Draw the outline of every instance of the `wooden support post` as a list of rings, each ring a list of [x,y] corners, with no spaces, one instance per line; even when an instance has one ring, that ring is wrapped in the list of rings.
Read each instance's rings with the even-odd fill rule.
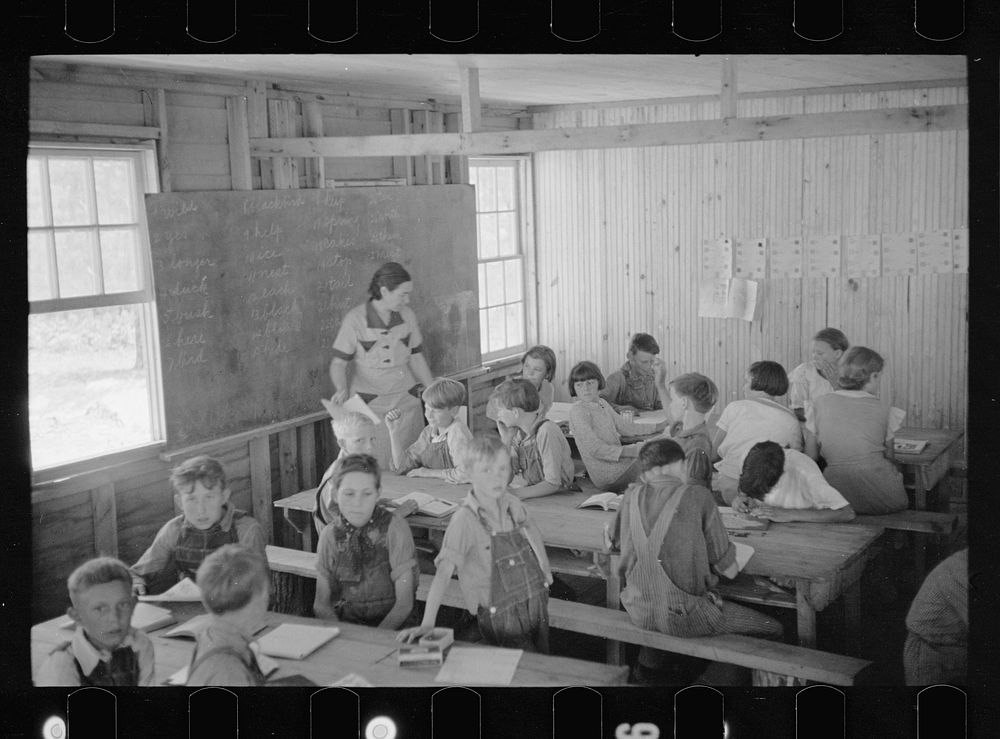
[[[298,445],[302,488],[307,489],[315,487],[317,483],[316,454],[316,429],[314,423],[298,427]]]
[[[159,129],[159,134],[156,140],[156,152],[159,175],[160,192],[171,192],[170,166],[167,155],[168,141],[168,127],[165,98],[165,91],[162,87],[153,89],[141,91],[143,110],[144,125],[148,127],[154,127]],[[247,154],[249,158],[249,147]]]
[[[117,516],[115,494],[115,488],[112,482],[91,490],[91,498],[94,538],[94,550],[98,556],[118,557]]]
[[[251,160],[249,149],[249,134],[247,112],[247,96],[231,96],[226,98],[229,152],[230,167],[233,190],[252,190]]]
[[[281,498],[287,497],[299,492],[298,473],[298,451],[295,428],[290,428],[279,432],[278,437],[280,468],[279,473]]]
[[[302,102],[303,136],[325,136],[321,106],[317,100]],[[321,156],[306,159],[305,163],[306,171],[306,188],[325,188],[325,159]]]
[[[261,136],[268,137],[267,86],[265,82],[257,80],[252,82],[248,90],[248,125],[251,137]],[[260,158],[253,160],[259,164],[260,174],[260,189],[273,189],[272,163],[269,158]]]
[[[413,184],[426,185],[433,184],[433,172],[430,165],[431,159],[431,155],[427,154],[417,156],[413,157],[413,165],[414,171]],[[416,134],[430,133],[429,120],[429,112],[425,110],[413,111],[411,133]]]
[[[291,137],[295,135],[293,122],[292,101],[271,99],[267,101],[268,109],[268,120],[271,136],[286,137]],[[298,167],[296,158],[286,157],[272,157],[272,173],[274,184],[274,189],[291,189],[298,188]]]
[[[619,609],[621,589],[621,581],[618,575],[618,569],[621,557],[616,553],[609,556],[606,586],[606,607],[615,610]],[[606,640],[606,664],[618,665],[625,664],[625,652],[623,643],[611,640]]]
[[[461,92],[462,118],[462,132],[468,132],[480,131],[481,127],[481,110],[479,80],[479,72],[478,68],[462,66],[459,70],[459,77]]]
[[[733,57],[727,56],[722,59],[721,88],[721,117],[725,119],[737,117],[737,104],[738,104],[736,71],[735,61]]]
[[[251,488],[253,509],[251,514],[259,522],[263,529],[268,543],[273,543],[273,528],[270,449],[269,438],[266,434],[252,438],[249,442]]]
[[[390,109],[390,134],[410,134],[412,131],[410,115],[410,111],[406,109]],[[406,185],[413,184],[413,161],[409,156],[392,157],[392,171],[394,177],[406,177]]]
[[[445,160],[443,155],[432,155],[428,157],[429,163],[429,170],[431,174],[429,184],[445,184]],[[435,133],[444,133],[444,114],[436,111],[430,111],[427,116],[428,132]]]
[[[796,581],[796,599],[798,642],[800,646],[815,648],[816,644],[816,612],[812,605],[807,601],[806,595],[809,585],[808,581]]]
[[[446,182],[450,184],[468,184],[469,180],[469,175],[468,158],[461,156],[450,156],[446,158]],[[444,113],[444,120],[445,131],[450,133],[459,132],[461,125],[461,117],[459,113]]]

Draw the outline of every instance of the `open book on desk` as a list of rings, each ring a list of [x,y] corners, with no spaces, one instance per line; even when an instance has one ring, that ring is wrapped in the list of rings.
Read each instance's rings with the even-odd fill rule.
[[[924,451],[929,444],[928,440],[909,439],[898,437],[894,437],[893,442],[893,450],[895,453],[910,454],[918,454]]]
[[[339,635],[340,631],[338,627],[327,627],[288,623],[282,623],[275,629],[261,637],[258,641],[262,653],[275,657],[299,660],[304,659],[329,641]]]
[[[623,495],[610,492],[603,492],[592,495],[577,506],[579,508],[595,508],[602,509],[606,511],[618,511],[623,499]]]
[[[196,602],[201,601],[201,591],[191,578],[185,577],[166,591],[157,595],[143,595],[139,596],[139,601],[150,602]]]
[[[459,504],[424,493],[415,491],[386,502],[390,505],[398,507],[407,501],[413,501],[417,506],[418,513],[433,517],[441,518],[450,515],[458,508]]]

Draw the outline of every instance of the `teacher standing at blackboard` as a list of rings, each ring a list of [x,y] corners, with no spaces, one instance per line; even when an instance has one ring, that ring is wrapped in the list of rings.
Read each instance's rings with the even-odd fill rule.
[[[356,392],[380,418],[394,408],[401,412],[400,434],[404,448],[416,440],[424,424],[419,395],[418,381],[426,387],[433,379],[422,350],[422,338],[415,314],[408,306],[413,286],[409,273],[398,263],[390,262],[383,265],[374,273],[369,288],[369,300],[346,313],[334,344],[330,373],[335,389],[333,403],[341,404]],[[385,424],[378,426],[377,456],[381,465],[388,466],[390,459],[388,437]],[[348,383],[348,363],[352,363],[353,377]]]

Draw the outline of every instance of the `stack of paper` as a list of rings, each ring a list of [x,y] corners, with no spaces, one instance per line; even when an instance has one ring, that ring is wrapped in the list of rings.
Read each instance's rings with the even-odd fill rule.
[[[298,660],[302,660],[341,633],[338,627],[325,627],[288,623],[284,623],[262,637],[258,642],[263,653],[275,657]]]
[[[453,646],[434,681],[458,685],[472,684],[509,685],[513,678],[523,651],[498,648],[462,647]]]

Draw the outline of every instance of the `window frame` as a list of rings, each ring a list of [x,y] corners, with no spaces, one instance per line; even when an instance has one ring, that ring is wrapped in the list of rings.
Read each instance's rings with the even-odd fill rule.
[[[499,363],[522,354],[537,341],[537,287],[535,275],[535,251],[533,205],[533,179],[532,158],[528,155],[468,157],[470,171],[476,164],[508,166],[513,163],[518,236],[520,249],[517,255],[521,261],[521,291],[523,311],[523,344],[515,346],[509,346],[494,352],[483,352],[481,358],[483,365]],[[510,260],[510,256],[485,259],[479,258],[478,207],[477,203],[476,263],[478,272],[479,265]],[[481,304],[477,309],[477,318],[481,313],[483,308]]]
[[[32,463],[32,484],[40,484],[143,460],[158,458],[166,444],[166,432],[161,361],[159,354],[159,334],[152,266],[152,258],[144,196],[160,191],[156,150],[154,141],[108,142],[98,140],[85,142],[41,139],[34,139],[29,142],[27,157],[44,152],[49,155],[83,155],[106,154],[108,158],[131,157],[135,164],[137,202],[136,206],[139,247],[137,266],[142,283],[142,289],[115,293],[28,301],[28,315],[133,304],[141,313],[146,335],[143,358],[147,369],[150,422],[154,440],[141,442],[129,447],[36,469]],[[38,227],[54,233],[61,228],[75,228],[50,225]],[[48,169],[43,166],[43,180],[47,187]],[[28,228],[25,222],[26,242]]]

